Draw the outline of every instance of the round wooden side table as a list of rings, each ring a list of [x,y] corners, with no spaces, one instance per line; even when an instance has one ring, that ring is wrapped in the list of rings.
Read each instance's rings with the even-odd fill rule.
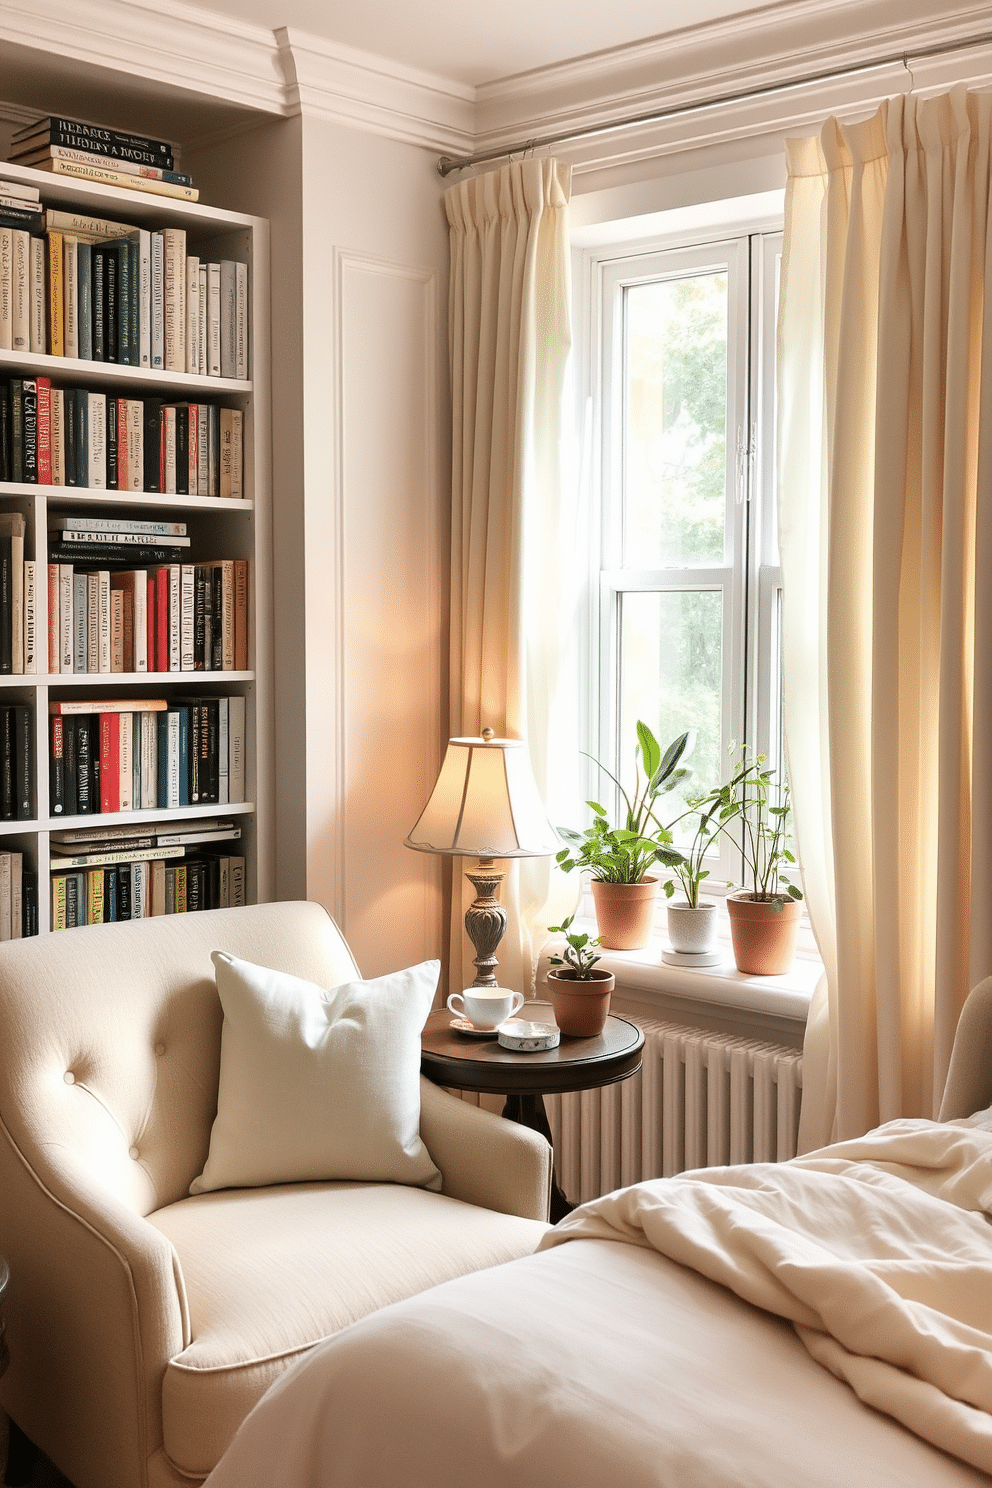
[[[556,1049],[523,1054],[500,1047],[495,1035],[487,1039],[465,1034],[450,1026],[453,1015],[445,1008],[430,1014],[422,1035],[422,1072],[435,1083],[451,1088],[506,1096],[502,1116],[538,1130],[553,1145],[543,1099],[544,1094],[569,1092],[605,1086],[624,1080],[641,1069],[644,1032],[625,1018],[610,1014],[602,1034],[589,1038],[563,1038]],[[554,1224],[572,1210],[553,1173],[550,1217]],[[520,1015],[554,1023],[553,1012],[548,1004],[526,1003]]]

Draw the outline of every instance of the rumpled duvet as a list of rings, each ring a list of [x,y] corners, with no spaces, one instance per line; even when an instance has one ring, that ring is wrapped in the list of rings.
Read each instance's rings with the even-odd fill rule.
[[[583,1239],[608,1240],[653,1249],[791,1323],[810,1354],[868,1403],[935,1445],[988,1474],[992,1469],[992,1133],[964,1125],[905,1120],[889,1123],[861,1138],[783,1164],[711,1169],[636,1185],[585,1205],[547,1234],[541,1250]]]

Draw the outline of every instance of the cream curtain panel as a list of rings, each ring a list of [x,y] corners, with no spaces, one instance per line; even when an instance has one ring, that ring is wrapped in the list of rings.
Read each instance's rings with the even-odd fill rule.
[[[483,727],[527,741],[537,783],[552,821],[558,821],[555,758],[567,621],[561,548],[561,416],[565,374],[571,340],[568,211],[570,169],[550,158],[512,163],[451,187],[444,195],[450,233],[449,329],[453,420],[449,727],[451,735],[478,735]],[[551,859],[516,861],[502,888],[510,919],[499,952],[499,981],[526,992],[533,986],[534,962],[547,926]],[[452,990],[469,985],[475,973],[462,915],[473,894],[455,859],[448,973]]]
[[[884,1119],[933,1114],[939,1101],[958,1014],[969,987],[992,970],[992,302],[992,236],[989,223],[992,96],[958,90],[934,99],[894,98],[863,124],[826,123],[818,139],[790,141],[779,328],[779,474],[787,747],[797,835],[811,914],[827,972],[807,1029],[802,1146],[858,1135]]]

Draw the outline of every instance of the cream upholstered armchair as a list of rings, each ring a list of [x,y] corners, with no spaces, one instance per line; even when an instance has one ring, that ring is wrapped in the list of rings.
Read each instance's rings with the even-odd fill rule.
[[[0,1403],[78,1488],[176,1488],[205,1478],[241,1421],[271,1382],[302,1352],[367,1312],[454,1276],[529,1253],[544,1233],[550,1183],[550,1150],[539,1136],[421,1082],[420,1135],[441,1175],[441,1192],[397,1183],[307,1182],[189,1194],[190,1183],[204,1170],[217,1105],[223,1016],[210,955],[215,950],[331,988],[358,976],[348,948],[325,911],[310,903],[282,903],[70,931],[0,946],[0,1250],[12,1272],[7,1313],[11,1365],[0,1382]]]

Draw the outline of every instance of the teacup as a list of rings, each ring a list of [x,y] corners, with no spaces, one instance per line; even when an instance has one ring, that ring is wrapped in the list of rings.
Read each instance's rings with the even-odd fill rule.
[[[477,1029],[493,1030],[519,1010],[524,1002],[523,994],[500,987],[469,987],[462,993],[451,993],[447,1000],[447,1006],[450,1011],[466,1019]]]

